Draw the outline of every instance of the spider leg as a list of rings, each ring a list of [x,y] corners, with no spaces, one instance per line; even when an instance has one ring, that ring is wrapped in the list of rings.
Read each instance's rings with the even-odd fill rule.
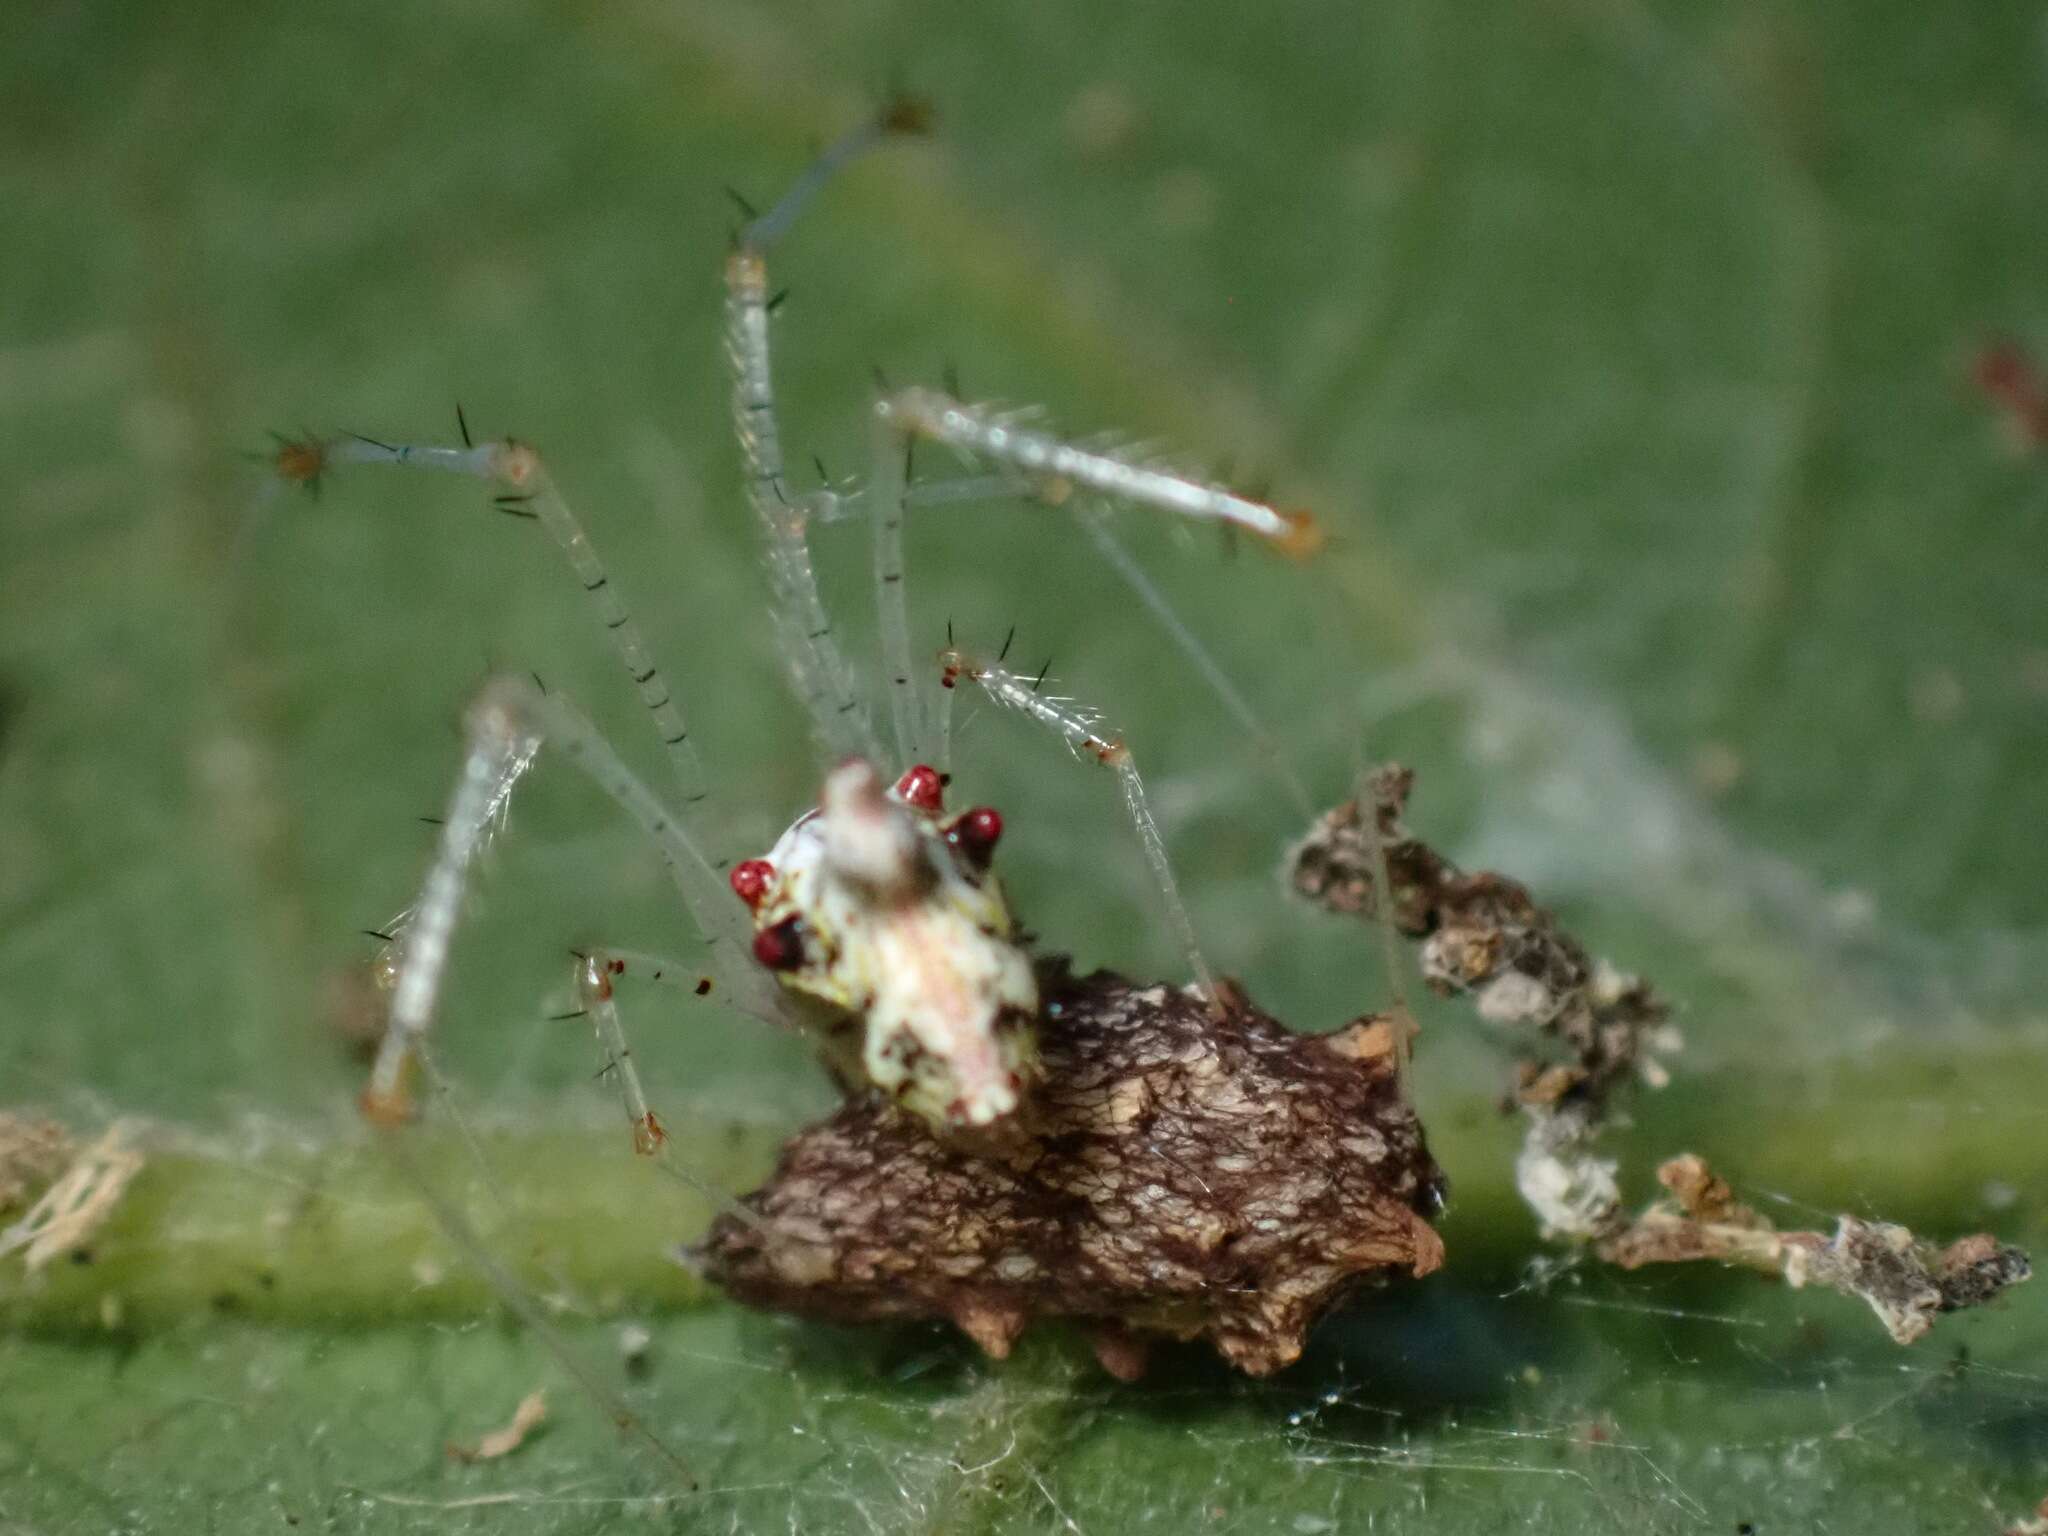
[[[725,1191],[703,1180],[668,1155],[670,1136],[650,1105],[622,1024],[615,993],[614,979],[626,973],[628,952],[596,949],[577,957],[575,979],[582,1012],[589,1020],[605,1060],[604,1074],[613,1078],[625,1112],[634,1151],[641,1156],[659,1158],[662,1168],[718,1209],[751,1226],[765,1226],[760,1218]],[[680,985],[682,972],[671,978],[663,971],[655,971],[651,979],[673,979]]]
[[[550,741],[635,821],[660,855],[711,952],[706,968],[718,980],[720,997],[742,1011],[778,1024],[784,1018],[778,991],[747,958],[750,929],[744,915],[686,827],[624,764],[592,723],[565,700],[544,694],[526,678],[498,678],[487,685],[468,714],[464,763],[442,822],[440,843],[407,924],[395,937],[397,952],[390,1018],[361,1101],[366,1115],[381,1123],[401,1122],[412,1115],[411,1085],[436,1008],[470,872],[519,779],[531,765],[544,741]]]
[[[820,745],[830,757],[877,756],[872,730],[821,600],[806,536],[809,505],[789,489],[772,378],[769,321],[772,304],[766,254],[838,169],[896,134],[922,132],[925,113],[917,103],[901,99],[826,150],[767,212],[742,227],[726,263],[726,347],[733,383],[733,421],[744,463],[747,495],[766,543],[775,625],[795,692],[810,716]]]
[[[499,488],[492,507],[511,516],[539,522],[552,536],[599,619],[649,718],[675,773],[681,804],[679,815],[701,846],[716,848],[703,807],[709,799],[708,781],[682,711],[581,522],[561,495],[538,452],[529,445],[507,440],[457,446],[419,443],[389,443],[343,433],[333,438],[289,443],[278,452],[278,475],[282,480],[304,472],[287,467],[310,457],[320,472],[356,465],[385,465],[450,472],[474,478]]]
[[[877,412],[873,427],[873,469],[867,491],[871,515],[873,566],[883,664],[899,762],[905,765],[929,762],[934,752],[919,670],[913,666],[906,587],[902,528],[914,440],[899,435],[890,419]]]
[[[636,1154],[654,1156],[666,1143],[668,1135],[649,1104],[619,1016],[613,979],[624,966],[606,951],[597,950],[578,957],[575,978],[582,1011],[589,1020],[606,1060],[605,1073],[613,1078],[621,1097]]]
[[[1284,511],[1133,453],[1085,447],[1025,424],[1023,414],[960,401],[932,389],[916,388],[896,392],[875,403],[876,417],[901,436],[944,444],[981,463],[1017,474],[1039,498],[1058,506],[1077,492],[1090,492],[1163,510],[1190,519],[1234,527],[1252,534],[1283,554],[1302,559],[1318,551],[1323,538],[1318,524],[1304,511]]]
[[[1320,546],[1320,529],[1306,513],[1282,511],[1131,453],[1083,447],[1020,424],[1021,414],[961,402],[937,391],[914,388],[885,398],[875,405],[874,469],[869,484],[859,492],[831,495],[836,516],[863,509],[873,517],[876,588],[885,664],[899,749],[905,762],[930,761],[933,731],[921,670],[913,665],[904,589],[901,519],[909,507],[1005,498],[1030,498],[1060,507],[1078,494],[1153,506],[1180,517],[1249,530],[1283,553],[1302,558]],[[1311,800],[1278,743],[1208,649],[1109,529],[1098,505],[1077,506],[1079,522],[1104,561],[1125,582],[1222,703],[1304,816],[1312,814]],[[906,445],[917,440],[937,441],[996,472],[912,486],[908,482]],[[939,751],[947,745],[943,714],[938,729]]]
[[[1151,811],[1134,757],[1120,738],[1107,738],[1099,733],[1100,715],[1068,698],[1042,693],[1042,675],[1036,682],[1009,671],[1001,665],[951,649],[941,654],[943,687],[952,688],[962,676],[976,682],[995,703],[1028,717],[1060,737],[1076,755],[1096,761],[1115,772],[1128,815],[1141,844],[1169,920],[1183,948],[1193,981],[1214,1009],[1221,1007],[1215,982],[1179,891],[1162,835]]]

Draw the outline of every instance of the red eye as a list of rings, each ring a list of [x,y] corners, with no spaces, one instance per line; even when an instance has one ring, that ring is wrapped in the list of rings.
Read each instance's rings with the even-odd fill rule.
[[[1003,824],[1000,814],[994,808],[984,806],[970,809],[955,822],[950,830],[951,840],[977,865],[986,866],[1002,834]]]
[[[730,871],[729,880],[732,890],[750,907],[757,907],[765,896],[774,877],[774,867],[766,860],[752,859],[740,862]]]
[[[898,796],[909,807],[934,814],[942,809],[943,779],[935,769],[927,765],[919,764],[906,771],[895,786]]]
[[[757,961],[770,970],[786,971],[798,968],[804,962],[804,946],[801,928],[801,919],[793,917],[772,927],[757,932],[753,941],[753,950]]]

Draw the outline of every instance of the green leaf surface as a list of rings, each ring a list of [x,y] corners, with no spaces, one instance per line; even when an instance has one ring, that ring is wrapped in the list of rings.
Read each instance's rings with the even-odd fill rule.
[[[1900,1352],[1854,1303],[1714,1274],[1528,1277],[1540,1245],[1511,1192],[1498,1058],[1456,1009],[1425,1007],[1419,1093],[1454,1192],[1445,1272],[1330,1323],[1294,1371],[1255,1385],[1188,1351],[1136,1389],[1107,1385],[1058,1329],[994,1367],[938,1332],[849,1333],[739,1313],[670,1262],[704,1204],[628,1156],[587,1038],[558,1013],[572,943],[696,953],[657,864],[570,773],[537,774],[462,935],[438,1057],[455,1083],[416,1160],[699,1485],[619,1436],[353,1123],[348,980],[417,881],[456,760],[455,721],[487,670],[531,669],[579,700],[657,783],[660,755],[546,539],[461,484],[362,469],[308,497],[261,494],[266,429],[446,439],[455,419],[540,442],[673,677],[712,767],[720,836],[754,852],[814,793],[817,768],[774,656],[723,398],[718,273],[738,191],[761,202],[900,78],[937,100],[940,131],[846,174],[777,254],[779,370],[794,458],[860,471],[872,370],[1046,406],[1062,426],[1158,441],[1319,512],[1333,548],[1305,569],[1124,517],[1118,527],[1323,798],[1344,793],[1361,750],[1418,768],[1414,824],[1464,862],[1522,876],[1596,948],[1682,1000],[1689,1050],[1614,1145],[1640,1193],[1658,1156],[1696,1148],[1781,1222],[1847,1210],[2042,1245],[2048,1133],[2038,1095],[2048,961],[2048,483],[1968,382],[1972,352],[1995,334],[2047,351],[2048,106],[2034,9],[1561,0],[1532,6],[618,5],[23,7],[0,40],[0,1102],[148,1122],[149,1162],[88,1265],[0,1281],[0,1527],[30,1531],[609,1529],[872,1531],[1994,1531],[2048,1493],[2048,1325],[2031,1288]],[[1019,647],[1138,748],[1210,957],[1285,1018],[1320,1029],[1386,997],[1374,943],[1281,899],[1272,869],[1300,817],[1242,732],[1062,513],[941,509],[911,530],[916,633]],[[1011,720],[962,708],[955,773],[1006,814],[1005,878],[1033,928],[1086,963],[1170,975],[1178,962],[1108,781]],[[628,1028],[684,1168],[741,1187],[827,1093],[802,1046],[667,990],[624,988]],[[827,595],[857,656],[873,650],[865,539],[851,524],[818,532]],[[449,1461],[545,1383],[549,1424],[503,1461]],[[639,1373],[616,1358],[626,1321],[653,1335]]]

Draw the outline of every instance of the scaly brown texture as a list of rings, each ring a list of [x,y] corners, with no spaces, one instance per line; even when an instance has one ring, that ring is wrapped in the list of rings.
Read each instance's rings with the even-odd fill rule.
[[[1422,1276],[1442,1263],[1442,1243],[1428,1221],[1441,1204],[1443,1182],[1396,1082],[1393,1024],[1367,1018],[1320,1038],[1294,1035],[1233,991],[1219,1017],[1196,995],[1100,972],[1077,979],[1057,960],[1041,966],[1043,1077],[1011,1134],[977,1148],[945,1143],[874,1095],[855,1100],[788,1142],[772,1179],[744,1202],[763,1224],[720,1217],[697,1253],[707,1274],[742,1303],[841,1321],[946,1318],[999,1358],[1033,1319],[1060,1316],[1089,1320],[1103,1366],[1126,1380],[1142,1372],[1150,1338],[1206,1338],[1236,1367],[1263,1376],[1294,1361],[1313,1322],[1350,1293],[1397,1273]]]

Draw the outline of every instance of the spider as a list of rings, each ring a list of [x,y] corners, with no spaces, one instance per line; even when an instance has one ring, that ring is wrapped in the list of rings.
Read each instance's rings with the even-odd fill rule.
[[[1115,500],[1245,532],[1286,556],[1312,555],[1322,538],[1316,521],[1132,454],[1077,445],[1042,430],[1028,417],[924,387],[884,392],[872,407],[872,473],[865,486],[791,492],[771,375],[769,253],[838,169],[891,137],[927,131],[926,107],[904,97],[829,147],[764,214],[748,213],[725,262],[727,345],[746,498],[763,541],[777,645],[824,762],[820,798],[763,855],[727,865],[709,831],[704,773],[681,707],[580,523],[530,443],[474,440],[458,408],[459,444],[387,442],[355,434],[283,440],[272,458],[275,481],[315,490],[330,470],[376,464],[459,473],[486,482],[497,510],[538,523],[554,538],[635,688],[678,781],[673,799],[642,783],[574,703],[524,678],[492,679],[467,712],[464,757],[431,864],[412,908],[388,930],[378,968],[389,991],[388,1019],[360,1104],[373,1123],[399,1124],[417,1115],[416,1087],[471,869],[544,743],[580,766],[659,852],[709,956],[706,968],[725,999],[745,1013],[808,1030],[829,1069],[851,1095],[874,1089],[942,1139],[997,1134],[1016,1117],[1039,1076],[1040,982],[992,866],[1004,819],[989,805],[948,811],[942,751],[953,687],[966,680],[1112,770],[1200,998],[1221,1010],[1130,748],[1097,732],[1098,716],[1002,665],[949,644],[936,667],[915,664],[904,587],[903,517],[920,503],[1023,496],[1056,506]],[[820,597],[806,535],[810,524],[863,515],[869,520],[893,757],[884,751]],[[666,1140],[632,1063],[612,989],[625,957],[601,950],[576,957],[577,995],[608,1053],[639,1152],[656,1153]],[[910,451],[920,442],[946,446],[977,473],[913,484]],[[1116,563],[1156,611],[1160,602],[1127,559]]]

